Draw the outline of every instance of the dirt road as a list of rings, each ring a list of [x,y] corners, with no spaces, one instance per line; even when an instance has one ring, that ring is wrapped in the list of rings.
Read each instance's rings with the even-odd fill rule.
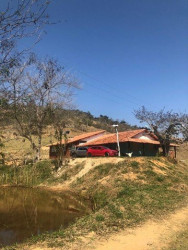
[[[109,239],[105,241],[104,240],[97,243],[97,246],[95,243],[95,249],[98,250],[149,250],[153,249],[157,250],[166,247],[173,239],[176,234],[188,226],[188,205],[187,207],[177,211],[173,214],[172,214],[167,218],[160,221],[149,221],[140,227],[124,231],[115,235]]]

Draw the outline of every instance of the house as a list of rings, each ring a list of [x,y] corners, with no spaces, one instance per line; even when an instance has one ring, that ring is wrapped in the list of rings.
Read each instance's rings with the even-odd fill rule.
[[[64,150],[66,156],[70,156],[70,148],[75,147],[79,145],[84,145],[82,144],[88,143],[99,138],[104,135],[106,131],[104,130],[99,130],[101,131],[96,131],[82,134],[69,139],[67,141],[63,140],[62,143],[62,145],[64,145],[63,151]],[[50,159],[54,159],[57,157],[59,144],[58,143],[54,143],[50,145],[49,144],[50,149],[49,151],[49,155]]]
[[[157,137],[146,129],[140,129],[136,130],[133,130],[129,131],[119,132],[119,138],[120,150],[121,156],[126,156],[126,153],[133,153],[132,156],[155,156],[158,154],[160,146],[160,142],[159,142]],[[100,137],[99,138],[89,142],[85,143],[84,146],[93,146],[102,145],[117,150],[117,136],[114,132],[114,134],[107,134]],[[171,143],[170,152],[171,157],[175,158],[176,156],[176,146],[178,145],[172,144]]]
[[[160,143],[155,135],[146,129],[137,129],[139,130],[134,130],[119,132],[119,138],[120,150],[121,156],[126,156],[126,153],[132,153],[132,156],[155,156],[158,154],[160,147]],[[70,155],[69,149],[72,147],[81,146],[93,146],[102,145],[117,150],[117,137],[116,133],[108,133],[104,130],[100,130],[102,131],[98,131],[82,134],[74,137],[74,138],[70,139],[66,142],[65,148],[65,152],[66,156]],[[50,158],[52,159],[57,157],[58,143],[50,145]],[[170,152],[171,157],[176,158],[176,145],[171,143]],[[62,144],[65,144],[63,141]]]

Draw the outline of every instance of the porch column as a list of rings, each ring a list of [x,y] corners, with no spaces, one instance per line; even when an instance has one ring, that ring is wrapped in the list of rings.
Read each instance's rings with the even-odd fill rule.
[[[175,156],[176,159],[176,154],[177,154],[176,150],[176,146],[174,146]]]

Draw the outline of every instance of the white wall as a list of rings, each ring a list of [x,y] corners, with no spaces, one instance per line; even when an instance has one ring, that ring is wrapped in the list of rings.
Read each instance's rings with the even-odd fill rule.
[[[140,139],[149,140],[155,141],[155,139],[151,136],[148,134],[144,132],[142,133],[141,133],[133,137],[134,138]]]

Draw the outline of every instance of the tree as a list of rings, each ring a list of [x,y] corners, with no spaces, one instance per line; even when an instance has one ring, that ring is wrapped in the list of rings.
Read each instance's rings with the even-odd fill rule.
[[[10,73],[6,78],[4,96],[9,100],[9,104],[11,107],[12,116],[15,122],[17,131],[18,131],[19,135],[23,137],[29,141],[35,153],[35,159],[39,161],[41,150],[43,132],[46,125],[53,121],[51,115],[56,106],[67,107],[72,100],[72,92],[73,88],[77,87],[77,82],[66,72],[63,69],[54,59],[46,59],[43,61],[32,55],[27,61],[20,66],[15,66],[10,69]]]
[[[29,49],[28,48],[20,51],[16,50],[17,44],[19,40],[30,37],[34,38],[32,43],[34,44],[40,40],[41,32],[44,25],[49,23],[48,20],[48,16],[46,13],[48,6],[50,2],[46,0],[21,0],[13,1],[9,0],[5,9],[0,11],[0,80],[6,75],[9,73],[9,69],[19,63],[20,57],[25,52]]]
[[[0,133],[0,156],[1,156],[0,160],[0,164],[2,164],[2,166],[5,162],[5,155],[2,150],[4,146],[3,142],[2,141],[2,136]]]
[[[182,117],[182,127],[181,132],[183,136],[184,141],[188,141],[188,115],[186,114],[185,113]]]
[[[62,166],[63,160],[66,153],[66,149],[67,145],[69,131],[66,130],[66,127],[70,126],[73,122],[71,118],[70,117],[69,110],[67,110],[63,109],[62,105],[60,104],[54,108],[52,113],[53,121],[53,126],[55,130],[55,137],[57,141],[56,153],[57,155],[56,170],[60,167]]]
[[[134,111],[135,116],[141,123],[145,122],[149,127],[153,133],[157,136],[163,150],[163,154],[164,156],[168,156],[169,151],[170,147],[170,143],[175,140],[180,133],[183,133],[184,129],[184,124],[186,123],[187,115],[185,114],[175,113],[171,111],[166,111],[165,113],[164,109],[161,110],[157,112],[149,111],[143,106],[139,109]]]

